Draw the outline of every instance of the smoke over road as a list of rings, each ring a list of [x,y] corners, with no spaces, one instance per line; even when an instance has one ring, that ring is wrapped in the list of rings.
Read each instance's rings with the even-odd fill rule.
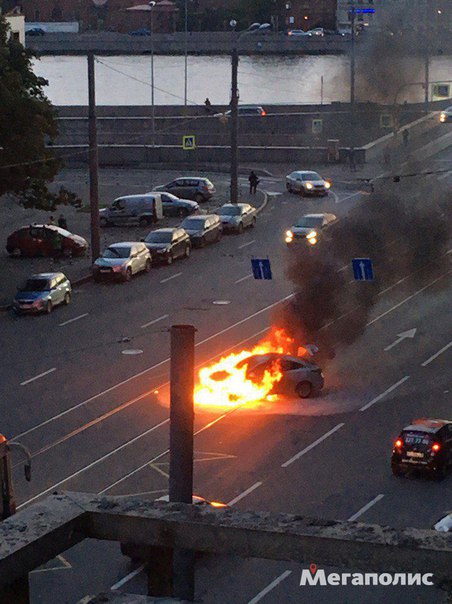
[[[288,252],[287,276],[293,284],[295,293],[293,300],[278,313],[275,322],[286,329],[299,343],[315,343],[319,348],[324,361],[337,347],[351,344],[362,334],[369,320],[372,309],[378,301],[380,291],[402,279],[408,284],[424,283],[425,275],[444,271],[448,265],[447,247],[449,236],[446,216],[432,197],[430,189],[424,196],[420,183],[412,187],[413,194],[401,196],[398,188],[387,183],[379,192],[373,194],[362,204],[340,219],[314,247],[302,243]],[[351,260],[356,257],[369,257],[373,261],[376,278],[374,282],[349,283],[352,270],[340,270],[343,266],[351,267]],[[417,187],[417,198],[414,191]]]

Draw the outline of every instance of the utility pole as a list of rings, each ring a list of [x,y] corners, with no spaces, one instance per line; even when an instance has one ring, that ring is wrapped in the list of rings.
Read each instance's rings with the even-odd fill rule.
[[[188,93],[188,0],[185,0],[185,7],[184,30],[184,106],[187,107]]]
[[[154,0],[150,0],[149,4],[151,15],[150,13],[151,35],[151,118],[152,122],[151,129],[152,127],[151,143],[154,148],[155,144],[155,99],[154,76],[154,27],[153,18],[154,8],[156,3]]]
[[[355,56],[355,44],[356,40],[355,23],[355,0],[350,0],[351,34],[351,46],[350,69],[350,167],[353,168],[355,160],[354,156],[355,134],[355,75],[356,71]]]
[[[238,116],[238,65],[239,61],[237,45],[235,41],[232,52],[231,61],[232,68],[231,93],[230,137],[230,151],[231,155],[230,178],[231,183],[230,185],[231,203],[238,203]]]
[[[193,486],[193,451],[194,405],[193,395],[194,387],[194,372],[195,328],[191,325],[172,325],[171,330],[170,402],[170,459],[169,498],[170,502],[179,502],[192,504]],[[173,555],[173,596],[183,600],[194,601],[194,552],[187,550],[175,549]]]
[[[89,169],[90,191],[91,234],[91,254],[93,262],[99,257],[100,253],[99,211],[98,186],[98,154],[97,133],[96,110],[95,87],[95,67],[94,62],[95,60],[93,52],[88,52],[88,85],[89,107]]]
[[[429,110],[429,85],[430,49],[430,42],[429,15],[429,9],[428,4],[429,0],[425,0],[425,13],[424,20],[425,42],[425,84],[424,82],[425,92],[424,104],[425,113],[427,114]]]

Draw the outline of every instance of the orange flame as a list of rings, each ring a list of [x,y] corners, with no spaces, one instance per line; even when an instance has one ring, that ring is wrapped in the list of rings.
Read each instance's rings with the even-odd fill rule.
[[[275,384],[281,380],[282,374],[278,363],[274,364],[261,375],[258,382],[247,378],[247,366],[236,367],[240,362],[252,355],[262,355],[274,352],[281,354],[292,354],[295,342],[293,338],[289,337],[284,330],[274,328],[266,338],[251,349],[229,354],[211,365],[200,369],[194,395],[195,403],[200,405],[230,408],[245,404],[256,403],[266,398]]]

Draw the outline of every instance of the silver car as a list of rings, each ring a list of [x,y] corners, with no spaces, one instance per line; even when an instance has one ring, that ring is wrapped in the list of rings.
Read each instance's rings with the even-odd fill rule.
[[[327,180],[323,179],[318,173],[311,171],[304,171],[295,171],[286,176],[286,188],[289,193],[299,192],[302,196],[313,195],[326,196],[332,184]]]
[[[216,212],[220,217],[224,231],[231,230],[241,233],[245,227],[249,227],[254,228],[256,224],[256,208],[246,203],[235,203],[237,204],[227,203],[220,207]]]
[[[285,232],[285,242],[289,246],[297,241],[308,241],[311,245],[315,245],[323,232],[338,220],[335,214],[329,213],[317,213],[315,214],[307,214],[300,218],[290,229]]]
[[[93,266],[93,276],[95,281],[100,281],[103,279],[116,279],[124,281],[130,281],[132,275],[142,271],[149,272],[151,268],[152,259],[149,250],[143,242],[121,242],[112,244],[104,250],[102,256],[97,259]]]
[[[42,273],[33,275],[19,288],[13,301],[13,309],[17,314],[45,312],[50,313],[54,307],[60,304],[69,304],[71,300],[72,288],[69,280],[62,272],[56,273]]]
[[[260,381],[265,371],[273,365],[277,363],[283,375],[281,380],[274,385],[271,394],[282,394],[291,395],[295,394],[302,398],[307,398],[320,392],[324,385],[324,378],[321,369],[315,364],[307,361],[302,358],[276,353],[269,353],[262,355],[253,355],[242,360],[237,366],[239,368],[247,366],[247,378],[253,380]]]

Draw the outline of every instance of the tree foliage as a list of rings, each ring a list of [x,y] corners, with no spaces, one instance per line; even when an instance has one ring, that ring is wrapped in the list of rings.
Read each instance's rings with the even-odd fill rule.
[[[7,193],[14,194],[20,198],[33,200],[32,205],[46,209],[49,205],[55,207],[59,202],[58,197],[49,193],[46,183],[51,182],[61,167],[60,161],[56,159],[52,150],[46,147],[46,143],[52,143],[58,132],[55,109],[44,93],[44,88],[48,83],[45,79],[36,75],[32,68],[33,53],[25,48],[18,42],[9,38],[9,28],[4,18],[0,16],[0,195]],[[40,191],[40,196],[33,195],[33,191]]]

